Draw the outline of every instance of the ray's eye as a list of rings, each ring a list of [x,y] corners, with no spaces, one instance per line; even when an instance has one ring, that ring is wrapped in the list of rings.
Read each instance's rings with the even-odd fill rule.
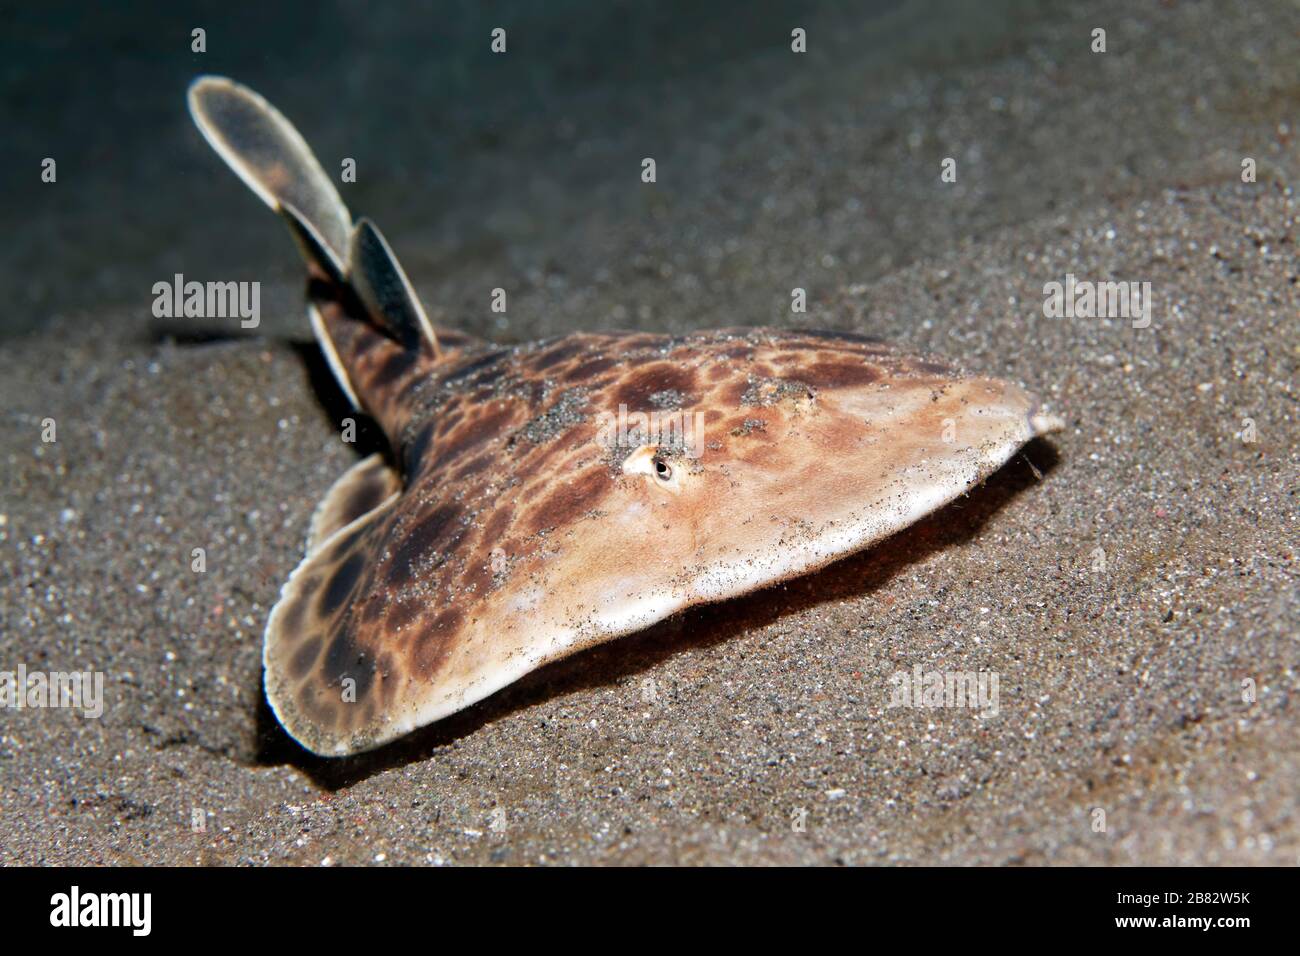
[[[681,470],[671,457],[672,451],[655,446],[641,446],[626,458],[621,469],[624,475],[636,476],[658,492],[677,494],[682,491],[681,484],[689,473],[689,469]]]

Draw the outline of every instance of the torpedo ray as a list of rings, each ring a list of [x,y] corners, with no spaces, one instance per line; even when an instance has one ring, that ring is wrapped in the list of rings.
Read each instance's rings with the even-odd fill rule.
[[[807,573],[883,539],[958,497],[1005,463],[1026,441],[1062,426],[1022,387],[853,333],[739,327],[674,336],[645,333],[578,333],[521,346],[502,347],[432,325],[386,240],[369,220],[354,221],[298,131],[257,93],[223,78],[202,77],[190,87],[190,111],[207,140],[259,197],[284,217],[308,264],[310,325],[347,396],[382,427],[392,455],[367,458],[344,474],[315,513],[306,556],[285,585],[268,621],[264,642],[265,691],[277,717],[295,739],[319,755],[344,755],[371,749],[468,706],[552,660],[641,629],[693,605],[729,599]]]

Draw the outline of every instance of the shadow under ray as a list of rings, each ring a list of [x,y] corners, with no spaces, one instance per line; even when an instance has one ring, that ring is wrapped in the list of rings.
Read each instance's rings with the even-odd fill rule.
[[[222,343],[258,341],[272,343],[291,349],[303,366],[310,386],[327,419],[336,427],[347,417],[356,421],[356,439],[352,444],[359,460],[379,452],[392,462],[392,451],[383,430],[368,415],[354,408],[335,376],[323,352],[315,341],[264,336],[253,332],[232,331],[228,328],[199,327],[192,324],[164,321],[152,322],[147,338],[154,345],[166,343],[183,347],[199,347]]]

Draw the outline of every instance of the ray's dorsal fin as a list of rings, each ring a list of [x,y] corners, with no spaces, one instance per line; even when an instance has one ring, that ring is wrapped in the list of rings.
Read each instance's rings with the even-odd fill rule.
[[[365,218],[355,225],[339,193],[300,133],[280,112],[255,92],[224,77],[204,76],[192,82],[187,99],[193,119],[207,141],[253,192],[285,220],[313,276],[342,291],[328,295],[345,303],[341,317],[368,321],[407,351],[420,351],[425,343],[435,359],[442,357],[437,336],[407,277],[380,232]],[[319,309],[308,310],[316,336],[340,384],[357,407],[362,407],[338,350],[330,322],[323,319]]]
[[[189,88],[188,99],[191,116],[209,144],[259,198],[278,213],[292,206],[291,222],[305,222],[338,262],[345,262],[353,222],[335,187],[296,128],[266,100],[252,90],[223,77],[205,76],[196,79]]]
[[[408,349],[418,349],[422,340],[428,342],[436,359],[441,355],[437,337],[406,275],[380,231],[370,220],[362,217],[351,234],[348,259],[348,278],[354,290],[371,315],[385,326],[388,332]]]

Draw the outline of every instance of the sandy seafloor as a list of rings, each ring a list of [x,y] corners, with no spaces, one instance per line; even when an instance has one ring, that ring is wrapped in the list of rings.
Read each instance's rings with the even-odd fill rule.
[[[186,236],[173,264],[196,276],[264,280],[264,335],[210,340],[208,327],[157,329],[144,289],[58,309],[0,351],[0,669],[96,669],[106,673],[106,712],[96,721],[64,711],[0,712],[0,863],[727,863],[1192,864],[1300,862],[1300,590],[1297,586],[1299,267],[1300,10],[1286,3],[1099,5],[1089,13],[1028,17],[1011,39],[940,56],[873,73],[852,60],[853,36],[800,74],[776,56],[745,68],[789,74],[727,119],[706,103],[658,95],[653,115],[607,142],[586,130],[581,162],[545,172],[483,212],[422,210],[420,190],[375,188],[352,204],[384,225],[438,321],[510,341],[598,326],[671,330],[774,322],[860,331],[939,352],[1035,388],[1068,423],[967,496],[875,549],[785,586],[699,610],[543,670],[470,709],[374,754],[335,763],[310,757],[285,738],[261,698],[259,640],[268,609],[299,557],[312,507],[357,454],[337,438],[341,407],[308,340],[291,249],[277,226],[206,153],[176,101],[177,161],[197,171],[174,201],[140,205],[133,230],[158,217],[161,248]],[[984,721],[968,710],[888,708],[889,674],[914,667],[1000,674],[1000,714]],[[1042,285],[1066,275],[1151,282],[1154,322],[1044,318]],[[609,169],[648,150],[635,136],[657,137],[661,180],[653,192]],[[1100,60],[1079,52],[1094,21],[1109,22],[1112,52]],[[347,118],[316,109],[307,136],[344,137]],[[513,289],[507,320],[488,326],[485,288]],[[810,313],[792,318],[783,306],[794,284],[810,288]],[[129,235],[118,249],[71,251],[83,261],[134,256]],[[939,157],[959,159],[957,187],[937,183]],[[1242,156],[1258,160],[1258,183],[1238,181]],[[207,548],[208,572],[190,572],[192,547]],[[57,444],[39,441],[44,417],[58,421]],[[711,132],[675,142],[673,129]]]

